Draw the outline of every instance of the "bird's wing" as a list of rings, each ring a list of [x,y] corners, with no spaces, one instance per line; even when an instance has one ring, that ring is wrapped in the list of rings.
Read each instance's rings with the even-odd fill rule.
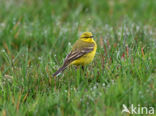
[[[94,48],[92,47],[88,47],[84,48],[80,50],[71,51],[67,56],[65,59],[64,64],[60,69],[53,74],[53,76],[57,76],[60,72],[64,71],[69,64],[73,61],[79,58],[87,53],[91,52],[91,50],[92,52]]]
[[[69,64],[73,61],[77,59],[90,52],[93,51],[95,44],[93,43],[85,42],[81,40],[77,40],[75,44],[73,46],[72,50],[66,57],[64,62],[64,66],[68,65]]]
[[[87,47],[85,48],[84,48],[80,50],[71,51],[67,56],[65,59],[64,64],[65,65],[66,65],[77,59],[90,52],[93,51],[94,47]]]

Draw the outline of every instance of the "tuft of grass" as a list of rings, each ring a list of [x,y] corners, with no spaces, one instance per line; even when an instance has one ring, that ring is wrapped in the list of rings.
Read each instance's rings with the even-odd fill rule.
[[[155,58],[156,51],[155,18],[156,5],[154,0],[140,0],[124,1],[126,0],[111,1],[101,0],[97,2],[93,0],[87,1],[79,0],[81,1],[67,0],[58,1],[52,0],[39,1],[31,0],[1,0],[0,9],[0,115],[15,115],[19,116],[24,115],[75,115],[110,115],[112,116],[121,115],[122,105],[130,106],[131,104],[156,108],[156,56]],[[94,60],[90,65],[86,66],[84,72],[80,69],[75,69],[74,67],[70,67],[66,70],[57,78],[53,78],[52,75],[62,64],[65,57],[69,52],[74,42],[79,38],[80,34],[85,31],[91,31],[95,36],[95,40],[98,46],[97,53]]]

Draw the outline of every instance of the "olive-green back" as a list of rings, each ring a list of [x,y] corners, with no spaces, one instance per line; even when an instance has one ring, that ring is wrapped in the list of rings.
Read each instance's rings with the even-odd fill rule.
[[[88,47],[94,47],[94,43],[92,42],[86,42],[82,40],[78,39],[80,40],[75,41],[77,42],[73,45],[72,51],[79,50],[81,50]]]

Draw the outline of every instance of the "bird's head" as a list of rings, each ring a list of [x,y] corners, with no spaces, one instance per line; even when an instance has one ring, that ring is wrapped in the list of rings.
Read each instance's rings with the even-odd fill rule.
[[[93,34],[90,32],[86,32],[82,33],[82,35],[80,37],[80,39],[86,39],[93,38]]]

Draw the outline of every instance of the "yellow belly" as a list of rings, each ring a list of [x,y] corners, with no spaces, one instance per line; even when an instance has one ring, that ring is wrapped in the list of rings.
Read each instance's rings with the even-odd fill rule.
[[[71,63],[71,64],[76,65],[85,65],[91,63],[93,60],[96,52],[96,48],[98,47],[95,46],[93,51],[79,58]]]

